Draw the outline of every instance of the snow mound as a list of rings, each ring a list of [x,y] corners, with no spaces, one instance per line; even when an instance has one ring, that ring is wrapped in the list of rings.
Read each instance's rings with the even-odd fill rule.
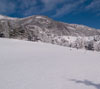
[[[100,89],[100,53],[83,50],[72,49],[55,45],[42,43],[38,42],[30,42],[18,40],[6,39],[0,39],[0,89]]]
[[[42,16],[36,16],[37,19],[47,19]]]

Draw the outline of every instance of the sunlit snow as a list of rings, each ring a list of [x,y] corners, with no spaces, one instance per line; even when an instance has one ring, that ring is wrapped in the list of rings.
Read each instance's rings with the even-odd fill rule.
[[[63,47],[55,45],[42,43],[38,42],[30,42],[18,40],[6,39],[0,39],[0,89],[100,89],[100,54],[99,52],[73,49],[71,48]]]

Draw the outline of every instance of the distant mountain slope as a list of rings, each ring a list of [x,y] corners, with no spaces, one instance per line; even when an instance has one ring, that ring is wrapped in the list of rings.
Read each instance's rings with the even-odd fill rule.
[[[64,46],[68,46],[77,48],[84,48],[94,50],[100,50],[99,46],[97,49],[97,46],[100,44],[99,41],[100,31],[93,28],[88,27],[86,26],[74,24],[71,24],[60,22],[55,21],[45,16],[31,16],[26,18],[22,18],[18,19],[19,18],[13,18],[2,16],[0,16],[1,17],[0,20],[0,37],[10,38],[23,39],[33,41],[40,41],[49,43],[56,44]],[[72,38],[75,38],[74,42],[71,42]],[[83,42],[83,37],[88,40],[85,41],[85,39]],[[93,47],[91,48],[87,47],[89,46],[92,45]],[[77,44],[77,38],[78,40],[79,42]],[[82,42],[79,41],[80,40],[80,37]],[[94,46],[96,46],[96,47],[95,49]],[[91,40],[93,42],[90,42]],[[88,42],[86,41],[90,41]],[[80,42],[81,44],[79,44]],[[79,46],[81,45],[81,47]],[[69,37],[70,36],[72,37]],[[66,38],[68,39],[65,39]]]

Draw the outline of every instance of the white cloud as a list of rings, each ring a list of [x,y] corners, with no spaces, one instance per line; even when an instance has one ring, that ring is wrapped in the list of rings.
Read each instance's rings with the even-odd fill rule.
[[[87,0],[77,0],[76,2],[74,1],[70,3],[68,3],[62,6],[63,7],[58,9],[57,8],[56,13],[53,17],[64,16],[62,15],[68,14],[74,11],[78,11],[77,7],[81,4],[82,4]]]
[[[92,10],[93,12],[100,11],[100,0],[93,0],[86,8],[86,10]]]
[[[88,10],[99,11],[100,14],[100,1],[100,0],[93,0],[90,4],[86,6],[84,3],[85,1],[89,1],[87,0],[14,0],[16,1],[12,0],[9,0],[9,3],[8,0],[0,0],[0,14],[10,15],[12,14],[16,14],[16,13],[22,16],[27,16],[37,14],[44,14],[50,12],[55,11],[55,14],[52,14],[53,17],[57,17],[66,15],[73,12],[73,13],[75,12],[79,12],[78,8],[79,10],[80,6],[84,5],[82,6],[85,6],[81,9],[85,11],[86,10]],[[60,7],[57,6],[60,5]],[[40,4],[38,3],[41,2]]]
[[[42,12],[46,12],[46,11],[49,11],[52,10],[56,8],[56,7],[59,3],[64,3],[66,0],[41,0],[44,5],[44,9],[42,10]],[[68,0],[67,1],[68,1]]]
[[[0,3],[0,14],[8,14],[13,12],[14,10],[15,12],[15,4],[12,2],[8,2],[4,0],[1,0]]]
[[[35,7],[33,6],[37,4],[37,0],[19,0],[16,2],[20,3],[20,7],[18,8],[22,9],[26,9],[31,7]]]

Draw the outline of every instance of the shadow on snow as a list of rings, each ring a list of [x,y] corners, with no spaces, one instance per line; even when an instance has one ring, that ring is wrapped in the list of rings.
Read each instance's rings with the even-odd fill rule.
[[[70,79],[70,81],[72,81],[76,83],[83,84],[87,86],[92,86],[96,88],[96,89],[100,89],[100,84],[97,84],[91,81],[87,80],[82,80],[84,81],[75,79]]]

